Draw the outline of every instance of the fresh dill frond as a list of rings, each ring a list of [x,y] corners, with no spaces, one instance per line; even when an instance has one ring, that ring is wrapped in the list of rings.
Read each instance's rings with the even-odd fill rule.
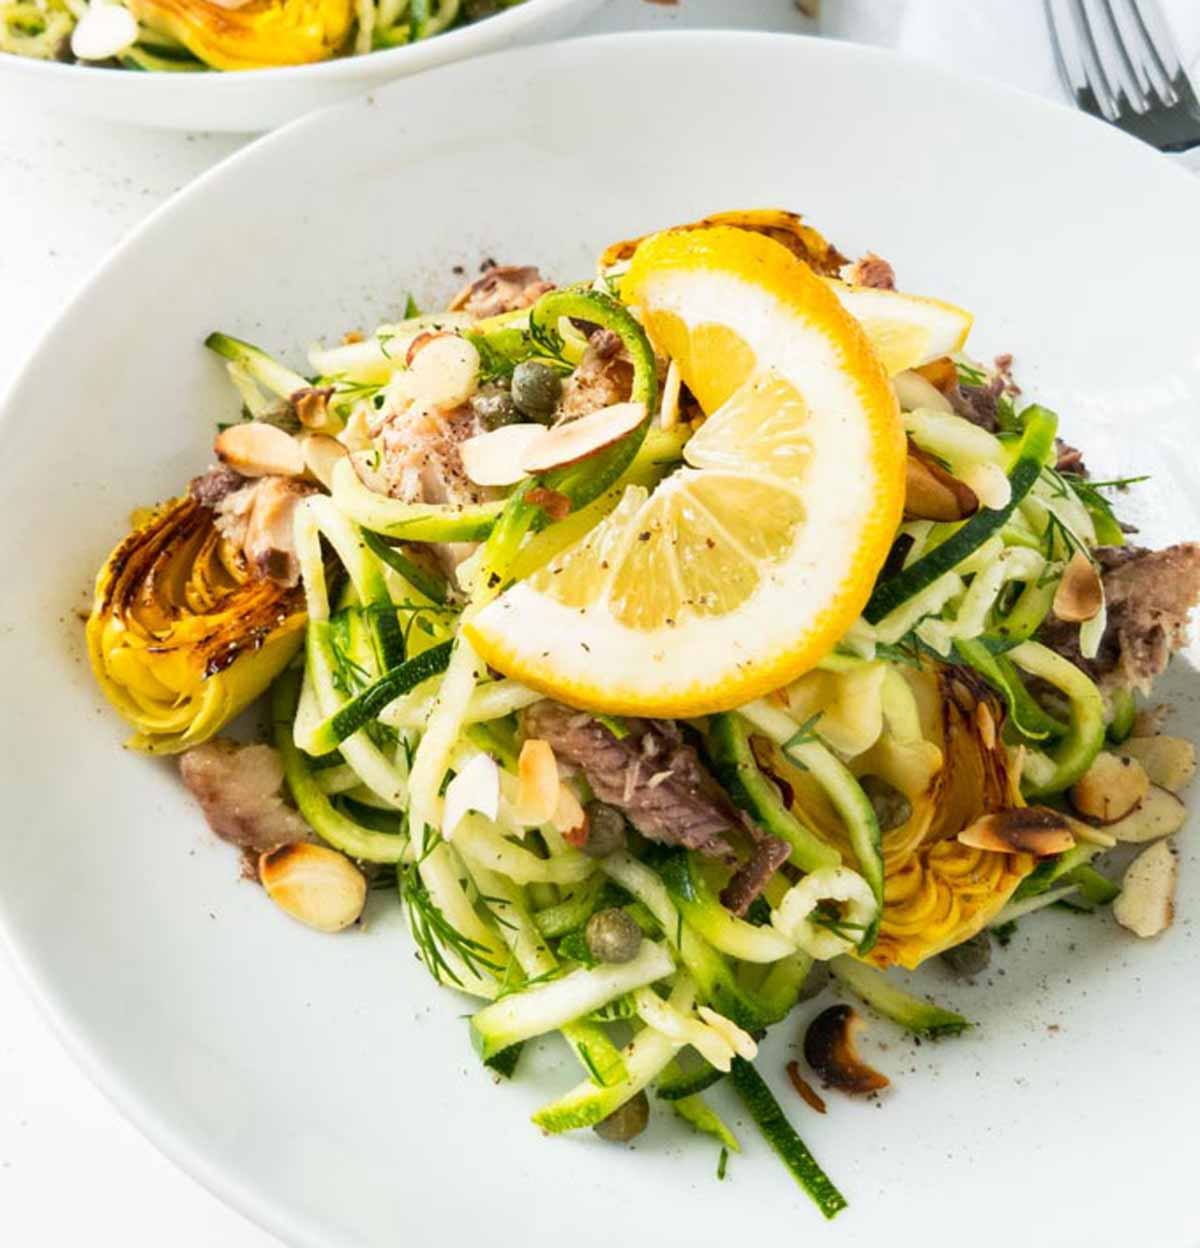
[[[417,868],[413,865],[405,868],[400,878],[400,896],[408,914],[409,926],[421,957],[439,985],[447,980],[461,988],[462,982],[446,954],[453,955],[471,974],[480,975],[486,970],[499,975],[506,969],[488,958],[486,947],[460,931],[448,920],[421,880]]]

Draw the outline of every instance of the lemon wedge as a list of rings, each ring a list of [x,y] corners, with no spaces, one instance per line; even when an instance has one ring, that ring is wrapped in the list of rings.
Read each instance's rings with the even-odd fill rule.
[[[851,285],[828,277],[827,282],[847,312],[857,320],[890,376],[958,352],[963,348],[973,323],[972,314],[955,305],[935,299],[893,290]]]
[[[884,370],[863,332],[828,284],[774,240],[744,231],[720,227],[660,234],[640,244],[622,287],[624,299],[639,307],[654,345],[671,359],[709,417],[685,448],[685,465],[653,489],[629,488],[616,509],[581,541],[488,605],[464,628],[481,656],[493,667],[571,705],[618,714],[689,716],[729,709],[787,683],[816,664],[850,627],[866,602],[902,515],[906,448],[895,400]]]

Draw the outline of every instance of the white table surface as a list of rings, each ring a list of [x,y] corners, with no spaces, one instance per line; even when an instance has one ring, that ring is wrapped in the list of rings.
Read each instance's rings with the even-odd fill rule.
[[[174,1248],[266,1248],[279,1242],[215,1199],[146,1142],[78,1071],[25,991],[15,967],[0,952],[0,1237],[24,1248],[83,1243],[120,1244],[125,1248],[169,1244]],[[19,109],[0,114],[0,389],[6,388],[27,353],[71,293],[111,247],[168,196],[247,141],[245,136],[188,135],[105,125],[70,116],[40,115]],[[1031,89],[1052,92],[1056,89],[1042,28],[1040,0],[911,0],[825,0],[827,25],[836,32],[887,42]],[[640,0],[612,0],[608,8],[588,22],[584,31],[718,25],[800,32],[815,28],[788,0],[685,0],[673,7]],[[1002,10],[1009,40],[1021,44],[1018,55],[999,55],[987,23]],[[947,30],[944,15],[957,9],[957,26]],[[63,402],[86,402],[86,396],[63,395]]]

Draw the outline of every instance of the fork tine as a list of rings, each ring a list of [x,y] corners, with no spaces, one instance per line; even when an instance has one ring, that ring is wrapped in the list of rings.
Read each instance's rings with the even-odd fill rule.
[[[1130,0],[1142,32],[1159,66],[1167,79],[1168,86],[1176,101],[1193,115],[1200,119],[1200,100],[1179,54],[1169,25],[1163,15],[1157,0]]]
[[[1080,44],[1085,76],[1102,114],[1109,121],[1116,122],[1121,114],[1120,99],[1105,71],[1086,8],[1082,0],[1070,0],[1069,10],[1073,17]]]
[[[1113,0],[1102,0],[1101,7],[1116,55],[1124,74],[1127,98],[1136,112],[1145,112],[1150,105],[1152,92],[1161,95],[1157,84],[1153,82],[1144,64],[1140,61],[1135,64],[1129,49],[1130,38],[1137,39],[1136,33],[1126,34],[1114,10]],[[1128,6],[1124,11],[1128,17]],[[1131,0],[1126,0],[1127,7]]]
[[[1152,32],[1137,0],[1116,0],[1124,17],[1123,23],[1113,19],[1119,30],[1123,30],[1122,51],[1126,57],[1136,59],[1140,72],[1147,78],[1148,85],[1144,91],[1151,108],[1156,97],[1163,107],[1172,108],[1180,102],[1173,81],[1182,70],[1170,40],[1169,31],[1161,20],[1161,15],[1151,15],[1151,22],[1156,22],[1159,32],[1158,39]],[[1165,33],[1166,44],[1159,44]],[[1104,0],[1111,7],[1114,0]],[[1152,6],[1152,0],[1148,0],[1148,7]]]

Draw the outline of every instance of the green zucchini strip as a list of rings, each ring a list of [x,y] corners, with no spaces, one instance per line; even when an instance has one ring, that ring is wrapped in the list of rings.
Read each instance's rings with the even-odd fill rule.
[[[812,735],[803,732],[788,714],[759,699],[741,708],[741,712],[753,725],[778,744],[793,761],[812,775],[823,788],[843,822],[862,875],[871,888],[876,900],[876,915],[858,946],[860,953],[869,952],[876,940],[883,909],[884,870],[881,832],[872,806],[852,773],[827,747]]]
[[[879,1013],[918,1035],[931,1038],[960,1034],[974,1025],[964,1017],[907,993],[880,971],[845,954],[828,963],[833,976]]]
[[[520,889],[502,875],[471,863],[469,869],[484,901],[497,920],[497,930],[528,980],[539,980],[555,975],[560,965],[531,918]],[[587,1073],[603,1087],[623,1079],[627,1074],[621,1054],[602,1028],[594,1024],[577,1020],[564,1025],[560,1030]],[[488,1060],[494,1063],[496,1058],[519,1046],[512,1046]]]
[[[724,1148],[734,1152],[740,1152],[740,1145],[737,1139],[722,1118],[710,1107],[699,1092],[689,1096],[673,1100],[671,1104],[675,1112],[685,1121],[698,1130],[712,1136],[720,1142]]]
[[[981,639],[955,640],[954,647],[961,659],[985,677],[1004,698],[1007,705],[1011,722],[1018,732],[1029,740],[1042,741],[1063,736],[1067,731],[1067,726],[1048,714],[1036,701],[1025,686],[1012,662],[1003,654],[994,654]]]
[[[732,1082],[748,1111],[770,1146],[776,1153],[797,1182],[810,1197],[827,1220],[835,1217],[848,1203],[814,1158],[811,1152],[789,1122],[768,1086],[752,1065],[739,1057],[734,1057],[731,1075]]]
[[[1076,781],[1089,767],[1104,744],[1106,730],[1103,698],[1094,683],[1075,665],[1040,643],[1025,641],[1007,652],[1007,657],[1022,670],[1053,685],[1067,697],[1070,707],[1070,725],[1066,735],[1046,752],[1054,764],[1053,774],[1044,782],[1022,786],[1027,796],[1038,797],[1060,792]]]
[[[582,927],[594,911],[599,894],[603,886],[603,877],[598,874],[579,884],[568,895],[555,904],[536,911],[532,916],[539,933],[548,938],[557,938]]]
[[[364,828],[335,809],[321,788],[293,739],[293,723],[299,698],[300,675],[297,671],[288,671],[276,681],[272,695],[275,744],[281,755],[288,789],[299,811],[317,834],[331,846],[358,860],[383,863],[411,861],[414,856],[407,836],[383,833]]]
[[[685,1071],[676,1060],[657,1081],[655,1086],[656,1096],[663,1100],[676,1101],[693,1097],[726,1077],[724,1073],[705,1061],[697,1070]]]
[[[1135,698],[1131,690],[1119,689],[1108,695],[1112,712],[1107,731],[1108,739],[1116,744],[1122,743],[1132,735],[1137,713]]]
[[[791,955],[795,950],[794,945],[771,926],[756,926],[735,916],[722,905],[701,874],[695,869],[689,852],[677,849],[659,866],[659,873],[685,921],[717,950],[740,961],[754,963],[773,963]]]
[[[265,389],[281,398],[289,399],[296,391],[307,389],[311,384],[309,380],[278,362],[266,352],[254,345],[220,332],[213,332],[208,335],[204,343],[207,348],[223,358],[238,365]]]
[[[593,968],[580,968],[564,976],[499,999],[477,1012],[471,1019],[472,1040],[481,1057],[486,1059],[511,1045],[562,1027],[590,1013],[623,994],[671,976],[675,970],[674,961],[665,945],[644,941],[637,955],[627,963],[603,964]]]
[[[377,718],[381,711],[397,699],[426,681],[446,671],[454,642],[446,641],[430,648],[394,667],[320,723],[306,741],[307,752],[319,756],[337,749],[340,743]]]
[[[657,873],[622,850],[603,860],[601,865],[605,873],[646,907],[660,926],[668,943],[695,981],[702,999],[748,1031],[755,1032],[778,1020],[768,1012],[764,1005],[742,987],[728,961],[685,921]]]
[[[751,748],[747,722],[733,712],[712,716],[709,722],[707,738],[709,757],[718,778],[736,805],[745,811],[770,833],[786,841],[791,847],[789,861],[805,872],[840,865],[840,854],[795,816],[784,804],[777,788],[760,770]]]
[[[652,1082],[673,1060],[683,1045],[648,1026],[640,1031],[623,1051],[627,1077],[606,1087],[598,1087],[592,1080],[585,1080],[563,1096],[544,1106],[533,1115],[532,1121],[543,1130],[552,1134],[593,1126],[608,1116]],[[685,975],[669,997],[669,1005],[684,1012],[691,1011],[695,997]]]
[[[1037,481],[1048,456],[1052,453],[1057,425],[1056,414],[1034,404],[1022,414],[1026,423],[1014,464],[1009,474],[1011,496],[1008,503],[1001,509],[984,508],[966,521],[949,537],[928,553],[892,577],[876,586],[863,612],[865,620],[876,625],[892,612],[960,564],[1002,528]]]

